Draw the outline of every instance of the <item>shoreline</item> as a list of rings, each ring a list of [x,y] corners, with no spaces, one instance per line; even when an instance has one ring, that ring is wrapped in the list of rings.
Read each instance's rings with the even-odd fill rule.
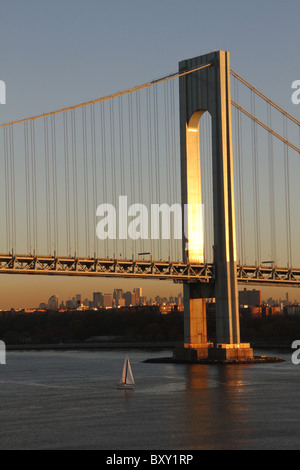
[[[180,360],[169,357],[148,359],[144,361],[144,363],[169,364],[186,364],[209,365],[252,365],[256,364],[277,363],[281,363],[286,361],[278,357],[254,356],[254,359],[228,360],[218,360],[204,359],[192,361],[188,361]]]
[[[35,351],[46,350],[81,350],[124,349],[153,349],[157,350],[166,349],[173,349],[181,345],[181,343],[167,342],[162,343],[156,342],[139,342],[135,343],[123,342],[98,342],[92,343],[86,342],[88,343],[70,343],[48,344],[32,344],[10,345],[6,345],[6,350],[8,351],[37,350]]]
[[[26,344],[6,345],[6,351],[37,350],[35,351],[44,350],[86,350],[119,349],[151,349],[155,350],[168,349],[173,349],[182,346],[182,342],[116,342],[105,341],[101,342],[91,342],[69,343],[59,343],[37,344]],[[291,344],[281,343],[257,342],[250,342],[253,349],[272,349],[291,350]]]

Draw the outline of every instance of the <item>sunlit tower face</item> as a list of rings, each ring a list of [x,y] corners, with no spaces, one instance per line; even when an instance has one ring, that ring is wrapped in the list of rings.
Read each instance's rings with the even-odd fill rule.
[[[187,157],[186,161],[187,181],[187,210],[185,223],[187,228],[186,238],[187,238],[186,254],[189,262],[204,263],[204,226],[202,198],[201,177],[200,149],[199,134],[199,120],[205,111],[197,111],[192,116],[186,128],[186,149]]]

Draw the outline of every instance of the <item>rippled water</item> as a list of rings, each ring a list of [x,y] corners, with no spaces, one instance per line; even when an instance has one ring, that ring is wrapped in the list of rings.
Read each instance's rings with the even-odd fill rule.
[[[106,350],[102,351],[83,351],[7,352],[7,366],[0,366],[0,449],[59,449],[152,450],[167,449],[171,450],[232,449],[298,449],[300,445],[300,367],[291,363],[291,352],[267,351],[255,351],[256,354],[279,356],[287,361],[283,363],[236,366],[220,366],[152,364],[142,362],[149,358],[171,356],[171,351],[135,351]],[[126,352],[129,356],[136,382],[136,389],[132,391],[121,391],[115,388],[120,378]]]

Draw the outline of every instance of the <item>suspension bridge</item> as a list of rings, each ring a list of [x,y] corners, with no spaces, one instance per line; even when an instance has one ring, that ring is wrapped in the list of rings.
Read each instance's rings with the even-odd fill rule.
[[[123,91],[55,111],[6,123],[0,125],[1,207],[0,274],[16,274],[164,279],[184,283],[186,346],[191,348],[206,344],[204,298],[215,297],[219,308],[218,335],[219,343],[240,345],[237,297],[237,284],[300,287],[300,251],[297,246],[300,221],[298,216],[299,186],[300,122],[230,67],[229,52],[219,51],[179,63],[179,71]],[[141,215],[141,207],[152,207],[169,206],[170,235],[149,236],[148,223]],[[117,208],[119,199],[125,195],[132,210],[121,214],[114,227],[115,236],[110,237],[108,223],[101,237],[97,236],[97,207]],[[173,204],[203,206],[201,218],[192,211],[182,223],[182,237],[177,235]],[[121,227],[121,217],[134,227],[135,236],[129,237]],[[162,212],[160,222],[166,218]]]

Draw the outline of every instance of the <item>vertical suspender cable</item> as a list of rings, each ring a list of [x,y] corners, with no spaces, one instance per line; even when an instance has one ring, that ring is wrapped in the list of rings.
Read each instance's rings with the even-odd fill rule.
[[[286,222],[287,244],[287,259],[288,267],[292,267],[292,260],[291,237],[291,228],[290,205],[290,189],[289,166],[289,154],[288,145],[284,143],[284,164],[285,186],[285,195],[286,217]],[[287,119],[285,115],[283,118],[284,137],[287,141]]]
[[[152,148],[152,125],[151,118],[152,120],[151,103],[151,89],[147,88],[146,91],[146,98],[147,120],[147,158],[148,164],[149,186],[149,206],[153,200],[153,177],[152,164],[153,160],[152,155],[153,157]],[[153,245],[152,234],[150,234],[150,249],[151,257],[155,256],[154,255],[153,250]]]
[[[14,133],[13,126],[10,126],[9,129],[10,154],[10,166],[11,178],[10,182],[11,186],[11,201],[12,217],[11,215],[12,225],[11,229],[12,231],[11,235],[12,241],[12,247],[15,251],[16,245],[16,212],[15,189],[15,164],[14,159],[15,161],[14,154]]]
[[[4,153],[5,175],[5,191],[6,213],[6,232],[7,252],[9,253],[12,247],[11,248],[10,229],[10,196],[9,185],[10,187],[9,179],[10,181],[9,174],[9,167],[8,144],[8,130],[6,127],[4,130]]]
[[[100,103],[101,125],[101,129],[102,151],[102,189],[103,187],[102,196],[102,201],[105,202],[105,198],[107,197],[107,180],[106,159],[106,135],[105,114],[105,103],[103,102],[101,103]],[[108,247],[107,238],[104,242],[104,244],[105,252],[104,257],[108,257]]]
[[[124,155],[124,143],[123,112],[123,104],[122,97],[120,97],[118,101],[119,119],[119,147],[120,169],[120,175],[121,195],[124,196],[125,194],[125,178]],[[123,239],[122,250],[122,257],[126,259],[126,243],[125,239]],[[122,217],[126,214],[121,214],[121,218]]]
[[[128,94],[128,114],[129,136],[129,142],[130,164],[130,176],[131,198],[131,204],[135,204],[135,183],[134,160],[134,154],[133,131],[133,111],[132,94]],[[135,251],[135,241],[131,239],[132,247],[132,256],[134,255]]]
[[[275,198],[274,165],[273,142],[273,138],[272,134],[268,133],[268,159],[269,181],[269,189],[270,211],[270,224],[271,246],[271,254],[272,260],[276,263],[277,256],[276,249],[276,238],[275,205]],[[272,129],[272,125],[271,106],[267,102],[267,112],[268,126]]]
[[[93,180],[92,178],[93,190],[93,213],[94,215],[96,210],[97,204],[97,173],[96,150],[96,144],[95,121],[95,107],[93,103],[90,108],[91,112],[91,144],[92,160]],[[96,231],[95,229],[93,230],[94,234],[94,257],[98,257],[97,250],[97,242]]]
[[[84,176],[84,189],[85,211],[85,228],[86,248],[86,252],[85,256],[90,257],[89,232],[90,227],[89,218],[89,199],[88,188],[89,190],[88,183],[88,167],[87,144],[87,135],[86,112],[86,108],[82,108],[82,120],[83,152]]]
[[[242,150],[243,146],[242,141],[243,141],[242,122],[242,117],[240,112],[238,112],[238,150],[238,161],[239,175],[238,179],[240,199],[239,210],[240,225],[240,229],[241,233],[240,232],[241,254],[241,259],[242,263],[245,263],[245,230],[244,201],[244,192],[243,169],[243,155]]]
[[[141,204],[142,202],[142,162],[141,135],[141,123],[140,100],[140,93],[142,92],[137,92],[136,97],[136,107],[137,135],[137,162],[138,194],[138,199],[139,197],[138,203]],[[144,252],[144,241],[141,237],[140,240],[140,252]],[[143,230],[141,226],[140,228],[141,232]]]
[[[110,100],[110,142],[111,160],[112,182],[112,203],[115,208],[116,208],[116,165],[115,142],[115,131],[114,108],[114,99]],[[117,256],[117,241],[115,237],[113,244],[113,257],[116,258]]]
[[[158,98],[158,90],[156,85],[154,88],[154,138],[155,166],[156,188],[156,192],[159,205],[161,202],[161,196],[160,179],[159,156],[160,158],[159,147],[159,121]],[[158,250],[158,259],[161,259],[162,255],[161,246],[161,234],[159,235]]]
[[[54,250],[58,253],[58,199],[57,172],[57,168],[56,145],[56,129],[55,116],[51,116],[51,129],[52,151],[52,155],[53,189],[53,212],[54,234]]]
[[[49,153],[49,146],[48,123],[48,119],[46,116],[44,119],[44,134],[45,156],[45,171],[46,193],[46,228],[47,250],[50,256],[51,252],[51,238],[50,215],[50,176]]]
[[[178,202],[177,196],[178,198],[177,190],[180,186],[178,179],[178,167],[179,161],[177,151],[177,142],[176,138],[177,134],[177,128],[176,124],[178,125],[176,120],[175,97],[175,82],[173,79],[170,83],[171,89],[171,109],[170,111],[172,139],[171,140],[172,144],[171,151],[172,180],[172,190],[173,188],[172,199],[173,201],[177,200]],[[175,244],[176,248],[176,251],[174,259],[178,260],[181,259],[181,240],[176,240]]]
[[[235,117],[236,140],[237,162],[237,195],[239,222],[239,235],[238,233],[240,248],[240,260],[243,265],[245,261],[244,256],[244,210],[243,183],[243,172],[242,149],[242,136],[241,115],[240,111],[236,108]],[[239,90],[238,85],[239,83],[237,79],[235,79],[235,97],[237,104],[239,101]]]
[[[32,167],[31,165],[32,179],[32,208],[33,212],[32,216],[33,224],[33,248],[35,253],[39,252],[38,251],[37,225],[37,199],[36,176],[36,159],[35,136],[35,122],[31,120],[30,126],[31,124],[31,159]]]
[[[69,155],[68,132],[68,114],[64,113],[63,117],[64,131],[64,152],[65,174],[65,188],[66,210],[66,243],[67,255],[71,256],[70,247],[70,193],[69,170]]]
[[[78,231],[78,190],[77,186],[78,182],[77,177],[77,162],[76,139],[76,127],[75,114],[75,110],[71,110],[71,121],[72,143],[72,159],[73,181],[73,202],[74,200],[73,207],[74,213],[73,217],[74,223],[74,240],[75,256],[78,252],[78,236],[79,238]]]
[[[27,253],[31,253],[31,238],[30,234],[31,228],[31,224],[30,219],[31,221],[30,200],[30,185],[29,162],[29,153],[28,132],[27,123],[24,123],[24,139],[25,161],[25,180],[26,202],[26,216],[27,238]]]
[[[169,81],[164,84],[165,92],[165,123],[166,157],[166,176],[167,198],[167,202],[171,207],[174,201],[172,197],[172,175],[171,152],[171,106],[170,102],[171,100],[171,93]],[[169,256],[170,260],[174,258],[175,255],[174,250],[174,238],[176,218],[174,212],[173,223],[172,225],[170,215],[170,235],[169,252]]]
[[[258,164],[257,141],[257,132],[256,123],[252,122],[252,157],[253,165],[254,183],[253,187],[254,209],[254,214],[255,236],[255,251],[256,263],[260,265],[260,227],[259,204],[259,185]],[[255,117],[255,95],[251,90],[251,112]]]

